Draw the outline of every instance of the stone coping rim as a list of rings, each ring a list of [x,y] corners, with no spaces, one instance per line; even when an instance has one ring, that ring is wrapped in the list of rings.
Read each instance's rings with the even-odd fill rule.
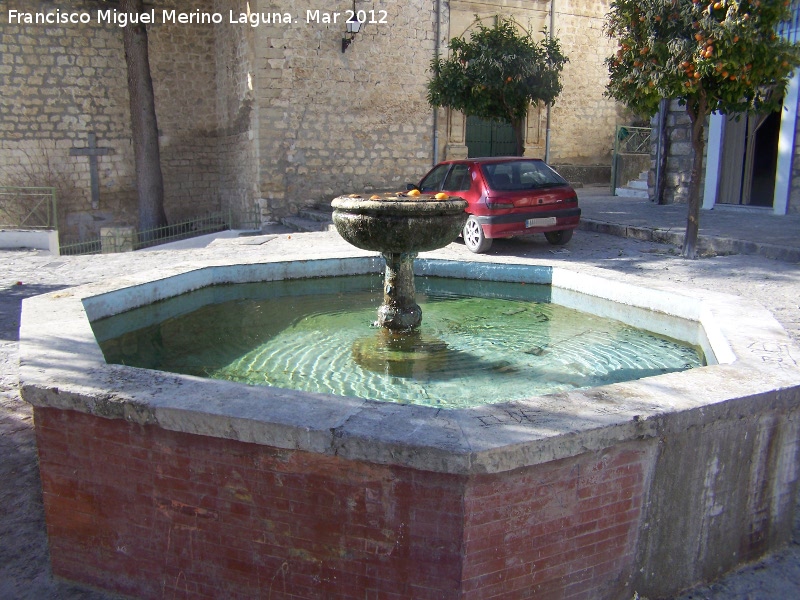
[[[332,199],[331,206],[336,210],[346,213],[400,215],[410,218],[417,217],[427,217],[433,215],[446,215],[463,213],[469,204],[459,197],[437,200],[432,198],[426,199],[421,195],[418,199],[386,198],[375,200],[364,198],[354,198],[343,196]]]
[[[169,283],[176,275],[185,278],[184,288],[229,282],[233,272],[240,281],[270,271],[275,279],[299,277],[324,269],[327,276],[381,271],[383,262],[376,256],[301,261],[266,261],[250,264],[216,262],[178,267],[80,286],[24,300],[20,331],[20,382],[23,398],[34,406],[73,410],[177,431],[426,470],[458,474],[500,472],[605,448],[623,441],[651,437],[738,414],[748,414],[765,401],[785,411],[800,399],[800,370],[791,358],[800,354],[770,312],[733,297],[680,288],[669,293],[628,284],[608,285],[608,280],[551,266],[418,259],[418,273],[454,276],[466,270],[475,277],[518,277],[525,272],[530,281],[564,288],[589,286],[594,294],[618,296],[625,302],[662,304],[651,307],[698,320],[720,347],[720,364],[623,383],[465,409],[450,410],[412,406],[212,380],[105,363],[88,321],[102,316],[114,294],[145,291],[144,303],[174,295]]]

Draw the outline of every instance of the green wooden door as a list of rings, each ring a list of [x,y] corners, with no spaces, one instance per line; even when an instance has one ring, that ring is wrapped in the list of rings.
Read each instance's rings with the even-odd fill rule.
[[[469,116],[466,122],[466,142],[469,158],[499,156],[510,156],[516,154],[516,143],[513,129],[510,123],[484,120],[478,117]]]

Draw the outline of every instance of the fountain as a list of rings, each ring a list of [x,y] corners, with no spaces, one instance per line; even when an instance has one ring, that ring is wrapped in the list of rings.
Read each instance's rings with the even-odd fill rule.
[[[703,348],[708,366],[633,381],[519,399],[450,410],[215,380],[105,362],[91,323],[193,290],[224,290],[224,284],[295,280],[381,273],[384,261],[366,252],[336,249],[338,257],[311,256],[305,239],[275,255],[254,251],[194,260],[24,300],[20,328],[20,382],[23,398],[33,405],[53,572],[57,576],[140,598],[183,596],[359,599],[364,598],[595,598],[666,597],[764,554],[789,540],[799,471],[800,381],[796,348],[772,316],[761,307],[731,296],[656,282],[650,290],[537,261],[460,262],[430,256],[419,258],[405,274],[548,285],[552,302],[657,331]],[[418,323],[413,301],[403,303],[398,331],[382,327],[391,336]]]
[[[468,216],[465,212],[468,203],[462,199],[441,194],[422,194],[415,190],[408,193],[373,195],[368,200],[357,194],[336,198],[331,202],[334,208],[333,221],[340,235],[348,242],[361,249],[381,252],[386,264],[383,303],[378,311],[377,325],[393,331],[407,331],[418,327],[422,319],[422,313],[415,301],[415,290],[413,264],[418,252],[436,250],[452,242],[463,228]]]
[[[406,193],[375,194],[367,199],[358,194],[335,198],[332,202],[334,223],[340,235],[348,242],[360,249],[380,252],[385,262],[383,299],[375,324],[382,329],[378,334],[358,340],[353,348],[353,356],[356,363],[371,370],[406,375],[419,374],[445,362],[446,348],[439,340],[422,338],[416,330],[422,321],[422,312],[416,301],[414,261],[419,252],[439,249],[453,241],[463,228],[468,216],[465,211],[468,203],[463,199],[442,194],[422,194],[417,190]]]

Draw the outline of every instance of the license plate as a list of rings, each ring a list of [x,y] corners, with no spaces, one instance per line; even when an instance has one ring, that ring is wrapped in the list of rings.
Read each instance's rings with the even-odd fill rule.
[[[537,218],[527,219],[525,222],[525,227],[527,228],[549,226],[556,225],[557,221],[556,217],[548,217],[544,218]]]

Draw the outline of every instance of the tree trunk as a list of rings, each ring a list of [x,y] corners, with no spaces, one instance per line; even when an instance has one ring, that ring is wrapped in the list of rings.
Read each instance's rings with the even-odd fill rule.
[[[705,120],[707,116],[707,101],[703,93],[696,103],[687,102],[687,110],[691,123],[691,140],[693,151],[693,160],[689,185],[688,214],[687,224],[682,252],[683,258],[697,259],[697,243],[699,231],[700,208],[701,206],[700,187],[705,146],[704,137]]]
[[[163,178],[161,169],[158,133],[153,87],[149,62],[147,32],[143,24],[128,24],[123,30],[123,40],[127,69],[131,119],[131,127],[135,157],[136,176],[139,210],[139,231],[142,232],[167,225],[163,205]],[[129,14],[138,14],[143,11],[142,0],[120,0],[120,10]],[[153,239],[153,234],[145,235],[146,239]]]
[[[511,123],[514,133],[515,139],[516,149],[515,156],[523,156],[524,152],[524,129],[523,131],[524,119],[512,119]]]

